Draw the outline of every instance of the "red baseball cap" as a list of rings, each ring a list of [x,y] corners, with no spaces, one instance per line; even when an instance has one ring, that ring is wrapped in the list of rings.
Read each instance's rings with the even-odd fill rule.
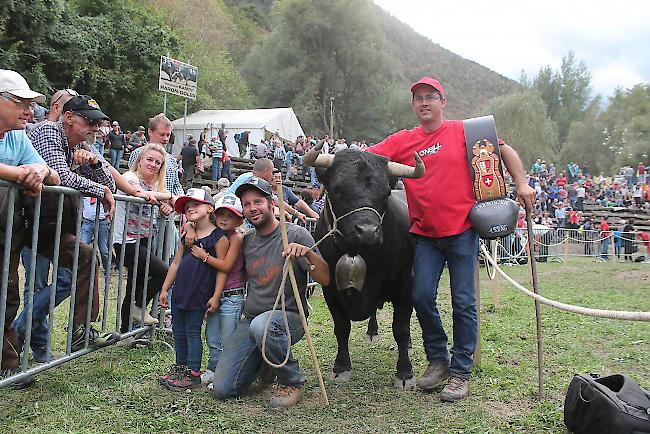
[[[413,84],[411,88],[411,92],[413,93],[418,86],[423,85],[428,85],[432,87],[439,92],[443,99],[444,97],[444,92],[442,87],[439,81],[433,78],[427,76],[423,76],[420,80]]]

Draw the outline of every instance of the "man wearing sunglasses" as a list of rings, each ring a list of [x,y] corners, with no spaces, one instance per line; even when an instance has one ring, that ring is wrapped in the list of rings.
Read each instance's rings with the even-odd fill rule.
[[[112,194],[115,190],[115,181],[107,167],[107,163],[91,151],[84,148],[84,142],[92,143],[101,123],[108,118],[102,111],[94,99],[85,95],[71,97],[63,106],[63,114],[57,122],[46,121],[36,127],[29,135],[34,147],[50,167],[56,170],[61,178],[61,185],[76,189],[83,193],[100,199],[104,207],[105,215],[110,219],[114,212],[115,202]],[[91,346],[101,346],[113,344],[119,339],[119,335],[112,333],[100,333],[91,326],[87,331],[85,326],[90,284],[92,246],[83,243],[79,245],[77,282],[72,337],[72,352],[83,348],[86,332]],[[77,240],[74,232],[76,213],[72,201],[67,211],[64,201],[64,214],[73,216],[65,220],[62,228],[59,261],[59,266],[71,270],[75,258],[74,251]],[[54,228],[44,223],[42,204],[39,234],[38,252],[52,261],[54,242]],[[47,315],[51,285],[38,292],[34,300],[33,313],[35,319]],[[92,296],[91,321],[96,321],[99,312],[98,269],[97,265]],[[71,278],[63,282],[58,279],[55,299],[57,305],[71,293]]]

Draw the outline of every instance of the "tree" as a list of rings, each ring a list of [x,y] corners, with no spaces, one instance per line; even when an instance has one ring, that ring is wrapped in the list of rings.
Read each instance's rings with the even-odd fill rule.
[[[555,157],[556,137],[555,125],[548,117],[545,105],[538,91],[534,89],[524,89],[511,94],[493,99],[485,112],[494,114],[499,136],[507,143],[513,146],[517,151],[524,164],[528,167],[538,158],[554,161]]]
[[[648,162],[650,155],[650,85],[640,84],[627,91],[617,89],[610,99],[610,104],[602,116],[607,146],[618,157],[612,162],[614,170],[624,164],[635,165],[640,161]]]
[[[273,13],[277,24],[273,31],[264,41],[253,49],[242,66],[243,72],[262,105],[273,106],[294,106],[306,130],[321,134],[329,131],[330,101],[333,96],[336,113],[335,131],[348,137],[377,137],[375,125],[378,119],[374,102],[375,96],[382,90],[378,87],[381,41],[374,16],[370,13],[369,4],[366,0],[288,0],[279,4]]]
[[[616,155],[608,145],[605,126],[601,118],[600,98],[595,98],[585,113],[582,120],[573,122],[570,127],[565,145],[560,156],[560,161],[564,164],[570,162],[583,163],[587,163],[590,169],[592,174],[605,173],[609,173],[613,162],[616,160]]]
[[[564,145],[572,122],[582,120],[588,106],[592,99],[590,83],[591,75],[583,61],[578,63],[573,52],[569,52],[562,60],[560,71],[554,72],[549,65],[541,69],[533,81],[533,88],[537,89],[546,105],[549,117],[556,123],[558,136],[557,145],[555,151],[559,153]]]
[[[2,28],[2,36],[0,40],[0,66],[20,71],[34,88],[48,95],[57,89],[73,88],[82,93],[94,96],[108,115],[115,118],[128,119],[134,126],[145,123],[150,115],[160,110],[160,106],[156,107],[159,95],[156,89],[160,53],[176,50],[178,42],[175,35],[162,21],[159,15],[129,0],[78,0],[71,2],[59,0],[13,0],[0,8],[0,24]]]

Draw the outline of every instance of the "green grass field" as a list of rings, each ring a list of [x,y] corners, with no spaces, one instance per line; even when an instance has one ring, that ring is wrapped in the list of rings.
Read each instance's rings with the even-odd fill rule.
[[[547,399],[540,402],[537,397],[536,333],[533,301],[502,282],[499,311],[494,306],[490,282],[482,268],[481,281],[481,307],[482,363],[474,369],[469,398],[456,404],[441,404],[437,393],[430,394],[414,391],[399,392],[391,387],[396,359],[396,348],[390,329],[391,308],[380,311],[380,341],[371,345],[364,340],[366,322],[354,324],[351,340],[353,375],[349,383],[339,384],[327,378],[336,350],[331,319],[319,290],[313,298],[310,325],[330,399],[329,407],[323,407],[315,373],[305,339],[293,349],[308,377],[301,404],[288,410],[273,413],[265,408],[272,391],[255,382],[248,394],[237,400],[218,402],[204,389],[183,393],[170,392],[158,385],[156,378],[174,359],[173,352],[160,343],[137,349],[107,348],[37,375],[37,385],[25,391],[0,390],[0,433],[41,433],[155,432],[174,433],[219,432],[351,432],[421,432],[442,433],[563,432],[563,402],[565,390],[575,372],[627,373],[649,389],[648,367],[650,360],[650,324],[583,317],[542,307]],[[650,266],[646,264],[600,264],[574,258],[569,264],[538,264],[540,292],[548,297],[568,303],[601,308],[650,311]],[[412,323],[413,346],[412,359],[417,376],[426,368],[419,325],[413,314]],[[448,276],[442,278],[439,302],[447,330],[451,333]],[[505,268],[518,282],[529,282],[528,266]],[[62,308],[57,328],[61,328],[65,312]]]

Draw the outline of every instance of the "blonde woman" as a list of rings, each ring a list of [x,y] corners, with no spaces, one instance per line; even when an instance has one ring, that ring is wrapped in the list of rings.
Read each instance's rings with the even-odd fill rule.
[[[152,253],[154,245],[149,256],[147,247],[151,241],[150,235],[155,235],[157,230],[156,225],[158,214],[158,208],[154,206],[130,204],[128,215],[126,217],[126,202],[118,201],[116,207],[114,237],[114,246],[116,257],[120,258],[121,253],[124,248],[124,265],[128,270],[126,290],[121,310],[121,334],[129,331],[129,317],[133,317],[133,322],[142,322],[142,301],[144,285],[144,271],[145,265],[149,259],[149,278],[147,284],[147,290],[145,308],[162,286],[167,272],[168,265]],[[122,175],[130,184],[142,191],[150,192],[162,203],[159,209],[165,216],[173,211],[173,207],[168,203],[171,199],[171,194],[165,189],[166,157],[166,150],[159,144],[149,144],[144,146],[142,150],[127,172]],[[134,268],[136,257],[138,265],[135,293],[135,306],[131,309],[131,298]],[[147,311],[144,315],[144,324],[149,325],[159,322]],[[139,247],[136,252],[137,240],[140,240]],[[124,194],[120,189],[117,194]],[[142,213],[138,213],[141,205]],[[153,220],[150,212],[154,213]],[[154,226],[150,227],[152,221]]]

